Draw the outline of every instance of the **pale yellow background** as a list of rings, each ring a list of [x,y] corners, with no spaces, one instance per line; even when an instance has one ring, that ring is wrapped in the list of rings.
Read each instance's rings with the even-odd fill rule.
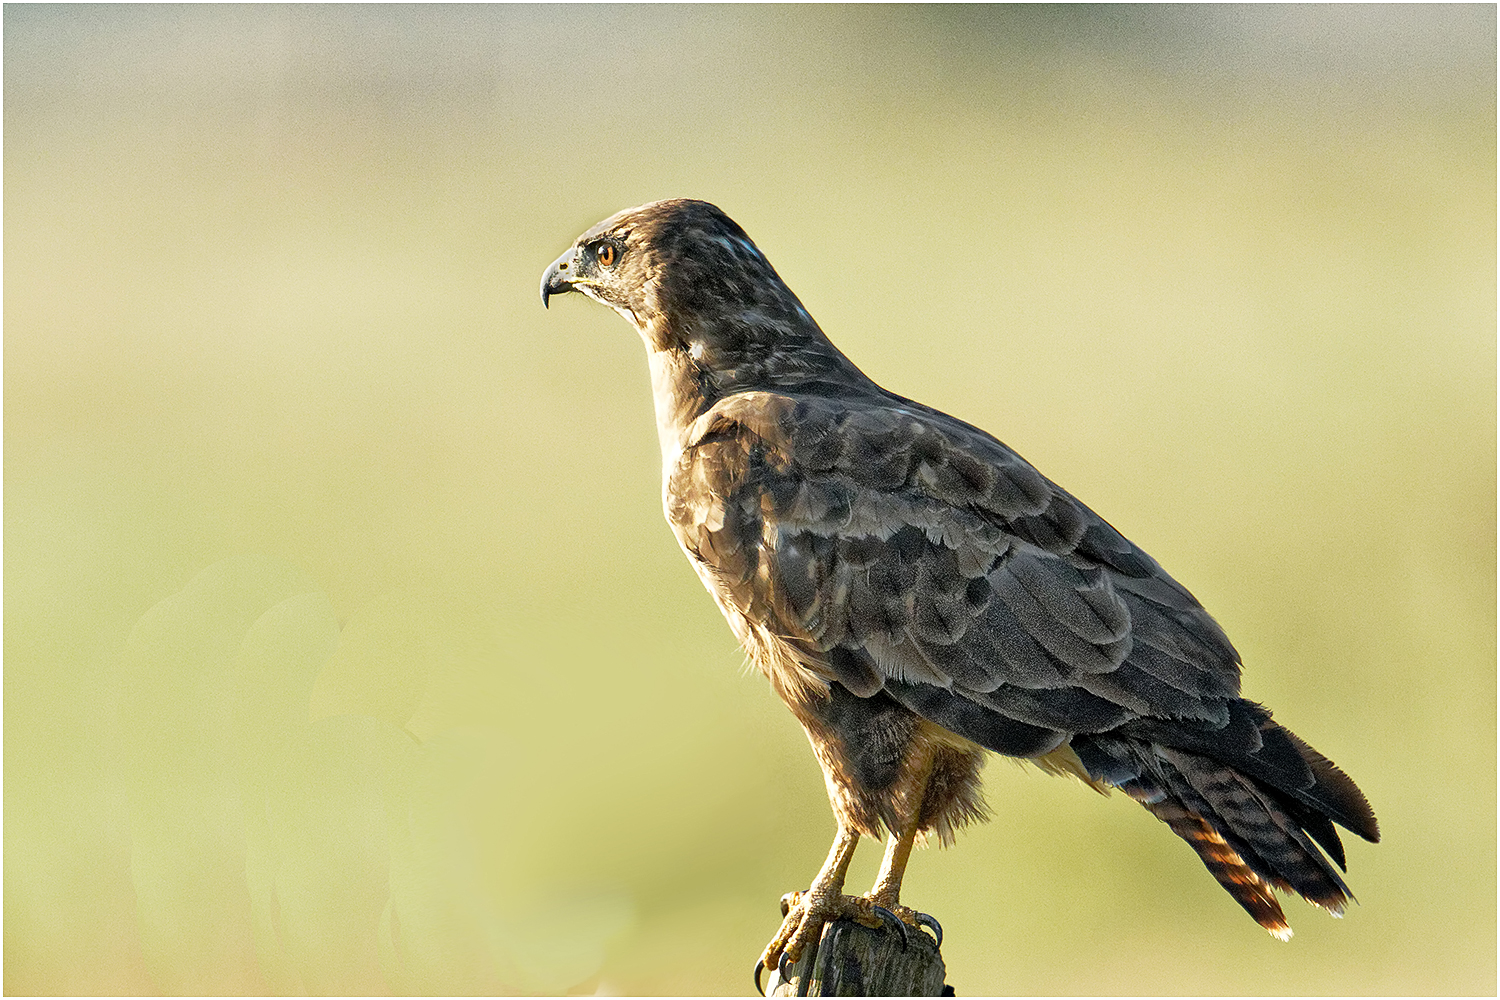
[[[751,963],[778,922],[777,898],[812,877],[834,828],[805,738],[741,657],[660,520],[657,452],[642,348],[618,317],[574,296],[540,308],[539,273],[585,227],[620,208],[669,195],[714,199],[746,227],[832,337],[878,381],[992,430],[1152,553],[1216,613],[1246,658],[1246,692],[1350,771],[1376,804],[1386,842],[1349,844],[1356,908],[1341,922],[1291,900],[1292,944],[1256,929],[1169,831],[1134,804],[996,760],[986,774],[995,821],[913,861],[905,898],[944,921],[950,980],[961,996],[985,993],[1492,993],[1495,989],[1495,14],[1493,8],[847,9],[668,8],[7,8],[4,13],[5,400],[4,988],[15,992],[749,992]],[[865,845],[853,881],[870,879],[878,852]]]

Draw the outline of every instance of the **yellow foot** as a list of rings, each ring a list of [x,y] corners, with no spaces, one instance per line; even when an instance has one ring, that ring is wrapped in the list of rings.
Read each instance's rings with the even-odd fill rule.
[[[907,924],[914,926],[924,925],[933,928],[940,944],[941,930],[934,918],[899,905],[889,908],[878,904],[866,897],[853,897],[835,893],[824,895],[813,890],[789,893],[782,897],[781,906],[784,919],[780,929],[767,946],[755,967],[754,978],[757,990],[765,995],[759,980],[765,969],[776,969],[783,981],[787,980],[790,966],[799,960],[808,946],[818,941],[826,924],[835,919],[851,919],[870,927],[890,926],[899,933],[904,946],[907,940]]]

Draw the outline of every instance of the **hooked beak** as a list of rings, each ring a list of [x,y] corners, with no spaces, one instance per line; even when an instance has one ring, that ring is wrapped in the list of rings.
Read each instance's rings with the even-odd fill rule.
[[[573,291],[575,287],[571,280],[576,267],[576,247],[566,251],[545,270],[541,280],[540,294],[544,308],[548,307],[549,299],[552,295]]]

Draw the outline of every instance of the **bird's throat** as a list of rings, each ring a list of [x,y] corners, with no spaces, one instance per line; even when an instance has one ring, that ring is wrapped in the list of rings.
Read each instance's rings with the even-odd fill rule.
[[[648,341],[648,360],[651,374],[657,427],[662,456],[664,477],[670,473],[682,452],[693,421],[713,403],[705,388],[696,364],[684,351],[675,349],[659,350],[650,348]]]

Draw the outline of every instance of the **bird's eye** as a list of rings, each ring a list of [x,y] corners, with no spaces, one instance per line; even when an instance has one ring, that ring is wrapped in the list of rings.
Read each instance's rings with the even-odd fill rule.
[[[603,243],[596,249],[596,259],[600,265],[607,268],[612,266],[616,261],[618,254],[616,247],[610,243]]]

